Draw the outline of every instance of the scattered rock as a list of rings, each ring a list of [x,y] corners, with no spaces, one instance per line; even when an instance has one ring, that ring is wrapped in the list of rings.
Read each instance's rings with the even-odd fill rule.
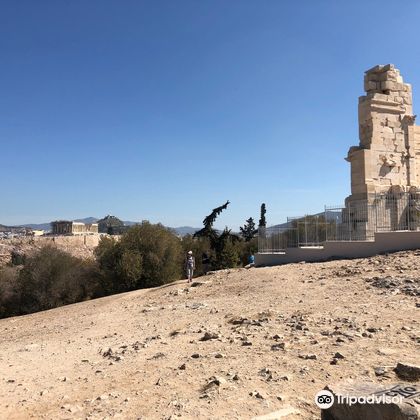
[[[420,278],[415,278],[411,279],[403,277],[394,277],[388,276],[386,277],[374,277],[370,279],[366,279],[366,281],[371,283],[373,287],[374,286],[378,288],[385,289],[390,292],[397,293],[402,293],[411,296],[420,296]]]
[[[157,353],[151,357],[146,360],[155,360],[164,358],[167,356],[164,353],[160,352]]]
[[[278,343],[271,345],[271,349],[272,351],[276,351],[285,350],[286,347],[286,343],[284,342],[280,343]]]
[[[187,303],[186,306],[187,308],[194,309],[202,309],[208,306],[207,304],[198,302],[200,303],[190,303],[192,304]]]
[[[419,381],[420,379],[420,366],[412,365],[414,364],[402,363],[398,363],[395,369],[394,370],[398,377],[401,379],[409,381]]]
[[[337,352],[336,352],[333,357],[335,359],[343,359],[345,358],[341,353]]]
[[[242,317],[237,317],[229,320],[229,323],[233,325],[240,325],[248,323],[250,323],[250,320],[248,318]]]
[[[384,366],[379,366],[374,368],[374,372],[376,376],[380,377],[381,376],[385,376],[388,372],[389,374],[389,368]]]
[[[300,354],[298,357],[305,360],[317,360],[317,356],[314,354]]]
[[[195,281],[189,286],[193,287],[197,287],[207,284],[208,282],[199,281]]]
[[[258,391],[253,391],[249,393],[249,395],[258,399],[266,399],[266,396],[262,393]]]
[[[222,385],[222,384],[226,383],[226,380],[224,378],[220,377],[218,377],[214,376],[210,378],[209,383],[209,384],[213,383],[218,386]]]
[[[204,336],[199,340],[201,341],[205,341],[212,340],[220,338],[220,335],[218,333],[210,332],[205,332]]]
[[[375,333],[379,331],[379,330],[378,328],[370,327],[366,329],[368,330],[367,331],[371,333]]]

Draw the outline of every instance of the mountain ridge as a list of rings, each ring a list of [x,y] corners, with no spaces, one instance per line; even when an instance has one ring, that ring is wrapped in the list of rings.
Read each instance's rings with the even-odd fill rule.
[[[17,226],[8,226],[0,224],[0,230],[2,229],[6,230],[9,228],[17,229],[27,227],[25,228],[30,228],[36,230],[40,230],[51,231],[51,223],[45,223],[32,223],[24,224]],[[181,226],[179,227],[167,227],[170,229],[174,230],[177,235],[184,236],[189,234],[193,234],[201,228],[197,228],[189,226]],[[83,218],[73,219],[74,222],[80,222],[88,224],[96,223],[96,222],[101,219],[92,216]],[[125,226],[132,226],[142,222],[127,221],[123,221]]]

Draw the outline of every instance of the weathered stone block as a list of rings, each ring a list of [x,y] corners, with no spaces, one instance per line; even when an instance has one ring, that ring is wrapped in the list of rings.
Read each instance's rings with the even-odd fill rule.
[[[376,81],[366,80],[364,86],[365,91],[377,90],[378,88],[378,84]]]
[[[396,85],[397,84],[392,81],[384,81],[383,83],[382,81],[380,85],[382,90],[397,90]]]
[[[321,419],[324,420],[393,420],[420,420],[420,389],[419,385],[402,383],[389,385],[380,385],[373,383],[367,383],[351,381],[347,381],[336,385],[325,387],[334,395],[334,402],[332,406],[322,411]]]

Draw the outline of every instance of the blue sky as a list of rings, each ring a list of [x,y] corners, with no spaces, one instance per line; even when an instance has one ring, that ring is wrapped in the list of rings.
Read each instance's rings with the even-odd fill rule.
[[[363,94],[363,72],[376,64],[393,63],[400,69],[405,81],[413,84],[414,112],[419,109],[420,67],[420,2],[405,0],[403,8],[388,0],[219,1],[215,0],[171,1],[0,0],[0,224],[16,224],[114,214],[125,220],[148,220],[172,226],[199,225],[210,210],[229,199],[232,205],[218,218],[218,227],[238,228],[250,215],[258,220],[260,204],[266,202],[268,224],[283,222],[287,217],[320,211],[325,204],[340,204],[350,192],[350,167],[344,159],[350,146],[358,144],[357,97]]]

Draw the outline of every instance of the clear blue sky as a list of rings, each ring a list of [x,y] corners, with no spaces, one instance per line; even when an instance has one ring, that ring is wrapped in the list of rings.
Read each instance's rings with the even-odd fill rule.
[[[148,220],[172,226],[190,225],[199,227],[210,210],[229,199],[231,204],[218,220],[218,227],[238,228],[250,215],[258,220],[260,204],[266,202],[268,224],[280,223],[287,217],[323,210],[323,205],[341,203],[350,191],[350,167],[344,159],[350,146],[358,144],[357,97],[363,94],[363,72],[376,64],[395,63],[406,81],[413,84],[414,110],[420,112],[420,2],[413,0],[398,2],[387,0],[220,1],[216,0],[139,1],[77,0],[0,0],[0,224],[15,224],[114,214],[125,220]]]

